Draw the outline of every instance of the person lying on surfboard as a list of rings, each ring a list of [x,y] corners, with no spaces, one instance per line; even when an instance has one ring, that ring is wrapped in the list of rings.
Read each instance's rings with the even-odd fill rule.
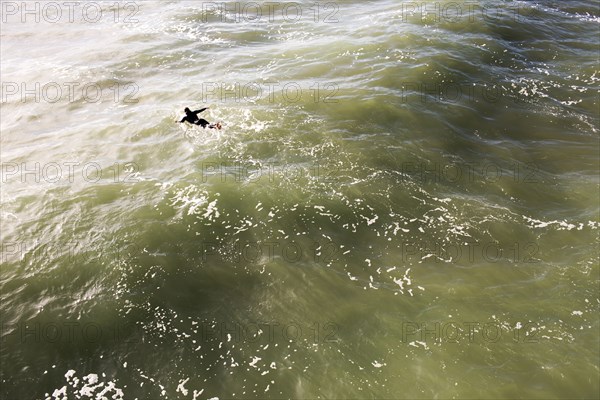
[[[210,107],[203,108],[195,111],[190,111],[190,109],[186,107],[184,111],[185,111],[186,115],[179,123],[188,122],[195,125],[199,125],[206,129],[207,125],[209,129],[221,129],[222,126],[220,122],[218,122],[215,124],[211,124],[207,121],[205,119],[199,118],[197,114],[199,114]]]

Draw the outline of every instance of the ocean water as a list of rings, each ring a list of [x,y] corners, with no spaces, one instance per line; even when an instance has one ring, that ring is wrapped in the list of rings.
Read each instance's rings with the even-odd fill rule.
[[[374,399],[599,398],[600,371],[599,168],[600,4],[596,1],[414,2],[383,0],[379,1],[289,2],[112,1],[79,3],[2,1],[0,11],[1,139],[0,398],[5,399],[302,399],[333,398]],[[185,108],[211,107],[199,116],[224,125],[219,131],[178,123]]]

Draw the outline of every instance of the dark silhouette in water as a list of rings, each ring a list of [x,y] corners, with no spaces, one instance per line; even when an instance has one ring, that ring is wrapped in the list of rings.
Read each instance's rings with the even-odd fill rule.
[[[186,107],[184,111],[185,111],[186,115],[179,123],[188,122],[195,125],[199,125],[206,129],[207,125],[209,129],[221,129],[221,124],[219,121],[215,124],[211,124],[207,121],[205,119],[199,118],[197,114],[199,114],[210,107],[203,108],[195,111],[190,111],[190,109]]]

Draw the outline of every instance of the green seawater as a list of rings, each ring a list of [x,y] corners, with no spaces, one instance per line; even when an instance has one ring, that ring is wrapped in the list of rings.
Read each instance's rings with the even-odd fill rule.
[[[93,7],[73,6],[72,22],[66,5],[48,2],[3,2],[0,30],[1,123],[0,398],[5,399],[343,399],[595,399],[600,396],[599,231],[600,7],[597,1],[382,2],[368,1],[273,3],[172,1],[96,2]],[[211,107],[199,116],[224,125],[221,131],[180,124],[184,108]]]

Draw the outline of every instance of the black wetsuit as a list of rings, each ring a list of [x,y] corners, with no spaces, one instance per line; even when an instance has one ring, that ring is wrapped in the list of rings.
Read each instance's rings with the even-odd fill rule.
[[[186,116],[182,118],[182,120],[178,122],[182,123],[187,121],[189,123],[202,126],[204,128],[208,127],[212,129],[218,126],[211,124],[207,121],[205,119],[199,118],[197,114],[201,113],[202,112],[208,108],[208,107],[198,110],[194,111],[190,111],[187,107],[185,110]]]

